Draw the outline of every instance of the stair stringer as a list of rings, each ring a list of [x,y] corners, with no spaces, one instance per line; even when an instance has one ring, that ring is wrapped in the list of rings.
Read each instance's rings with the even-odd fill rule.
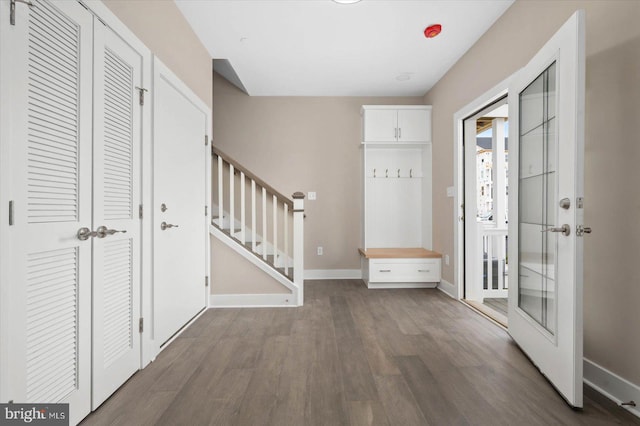
[[[300,289],[297,285],[264,261],[264,260],[243,246],[235,239],[225,233],[215,226],[209,225],[210,233],[220,241],[267,274],[272,278],[290,290],[292,294],[284,294],[280,295],[276,294],[252,295],[252,305],[259,306],[273,306],[276,304],[283,306],[300,306],[297,302]],[[255,298],[263,295],[264,303],[255,300]],[[274,303],[274,296],[285,296],[279,297],[280,303]]]

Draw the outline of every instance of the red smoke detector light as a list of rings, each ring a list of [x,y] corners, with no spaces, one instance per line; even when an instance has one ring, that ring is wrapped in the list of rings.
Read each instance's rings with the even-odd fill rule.
[[[442,27],[440,24],[429,25],[424,31],[424,34],[426,38],[433,38],[440,34]]]

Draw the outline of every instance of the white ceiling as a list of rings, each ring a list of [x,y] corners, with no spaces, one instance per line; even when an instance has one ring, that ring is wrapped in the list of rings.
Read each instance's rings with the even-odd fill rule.
[[[214,59],[228,59],[251,96],[423,96],[479,38],[511,4],[514,0],[364,0],[354,4],[338,4],[331,0],[175,0],[178,6]],[[425,38],[422,31],[434,22],[442,25],[442,33],[434,39]]]

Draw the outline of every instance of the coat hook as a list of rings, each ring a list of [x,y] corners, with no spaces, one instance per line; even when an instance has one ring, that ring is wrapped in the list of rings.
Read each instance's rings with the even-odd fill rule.
[[[388,178],[388,169],[386,169],[385,172],[385,177]]]

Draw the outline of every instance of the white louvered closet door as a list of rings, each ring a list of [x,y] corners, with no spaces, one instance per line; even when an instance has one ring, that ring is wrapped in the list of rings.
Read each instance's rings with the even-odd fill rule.
[[[141,234],[138,207],[140,203],[141,141],[141,107],[136,87],[142,87],[142,57],[108,28],[96,20],[94,32],[94,80],[93,219],[94,229],[100,233],[93,239],[93,383],[92,407],[96,408],[123,383],[140,368],[140,335],[138,329],[140,314],[140,272]],[[108,230],[105,235],[100,229]]]
[[[9,2],[1,2],[1,21],[2,123],[3,165],[9,169],[10,183],[5,196],[14,203],[13,225],[2,228],[2,238],[11,246],[2,253],[3,284],[2,289],[2,383],[2,399],[18,402],[70,402],[71,425],[76,423],[90,412],[91,348],[91,239],[80,241],[76,235],[80,227],[91,227],[91,203],[92,15],[77,2],[67,1],[52,3],[45,0],[33,0],[32,8],[17,2],[15,26],[9,24]]]

